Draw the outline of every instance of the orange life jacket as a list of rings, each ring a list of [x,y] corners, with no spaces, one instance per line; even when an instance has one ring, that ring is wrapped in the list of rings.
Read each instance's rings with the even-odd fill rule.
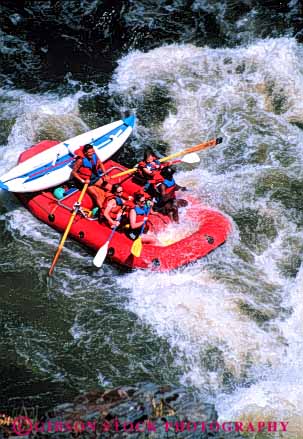
[[[110,212],[110,215],[111,219],[115,220],[119,215],[122,209],[123,209],[123,214],[125,218],[126,216],[127,218],[129,209],[133,208],[135,203],[131,200],[126,200],[117,196],[113,194],[108,194],[110,195],[107,195],[103,204],[102,211],[103,216],[104,212],[108,204],[111,200],[115,199],[116,203],[116,207],[113,207]]]
[[[106,197],[102,207],[102,213],[104,214],[105,209],[106,209],[109,202],[110,201],[114,199],[115,199],[116,203],[116,206],[111,209],[109,214],[110,214],[111,219],[115,220],[118,216],[118,215],[121,211],[122,208],[124,204],[123,200],[119,197],[113,194],[110,194],[106,196]]]

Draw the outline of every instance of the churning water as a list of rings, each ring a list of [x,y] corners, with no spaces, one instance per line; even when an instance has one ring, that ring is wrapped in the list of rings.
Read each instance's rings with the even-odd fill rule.
[[[294,433],[303,430],[303,388],[302,263],[303,245],[302,172],[303,150],[303,65],[302,46],[292,38],[287,36],[249,41],[240,47],[226,48],[199,47],[194,44],[161,44],[147,51],[133,50],[121,57],[106,90],[94,83],[89,91],[77,84],[75,92],[63,93],[49,92],[33,93],[10,87],[2,88],[0,96],[1,118],[1,138],[0,161],[3,172],[16,164],[19,153],[34,143],[45,138],[61,140],[102,124],[96,107],[97,97],[103,96],[107,111],[114,120],[127,111],[134,111],[138,118],[136,131],[126,150],[135,151],[136,159],[141,157],[143,144],[159,145],[159,151],[170,153],[218,136],[223,136],[223,143],[200,154],[201,162],[196,166],[179,165],[176,180],[202,199],[205,204],[221,211],[230,218],[234,229],[227,243],[207,257],[173,273],[128,272],[106,265],[98,272],[91,268],[92,256],[73,242],[67,245],[51,282],[46,280],[46,273],[59,240],[57,233],[35,220],[10,194],[0,193],[1,273],[1,326],[4,341],[0,351],[10,364],[21,365],[29,370],[31,380],[49,380],[77,390],[99,385],[116,385],[146,380],[164,383],[179,381],[216,404],[220,419],[283,419],[288,421]],[[132,162],[125,152],[121,159]],[[134,19],[131,10],[128,19]]]

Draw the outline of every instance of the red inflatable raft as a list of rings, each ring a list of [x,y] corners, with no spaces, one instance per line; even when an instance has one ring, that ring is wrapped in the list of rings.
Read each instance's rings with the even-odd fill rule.
[[[168,217],[160,214],[154,215],[149,215],[149,227],[158,237],[163,246],[157,245],[144,244],[140,257],[133,256],[130,251],[133,241],[127,237],[123,231],[116,231],[109,245],[108,260],[130,268],[152,269],[159,271],[171,270],[194,261],[205,256],[225,242],[231,230],[231,225],[228,219],[219,212],[203,206],[199,200],[183,192],[181,197],[188,201],[188,206],[181,209],[181,224],[176,225],[171,223]],[[55,198],[52,190],[35,193],[26,193],[18,194],[18,197],[28,210],[37,218],[60,232],[64,232],[71,214],[73,207],[79,196],[79,190],[70,193],[60,200]],[[87,216],[85,212],[94,207],[90,196],[86,194],[82,203],[83,211],[77,214],[69,234],[73,238],[91,249],[95,254],[107,240],[112,231],[105,223],[99,223],[98,219]],[[131,195],[143,187],[135,176],[128,175],[111,180],[115,183],[120,183],[126,193]],[[24,152],[19,159],[19,164],[38,153],[58,143],[54,141],[43,141]],[[104,164],[110,175],[116,174],[127,169],[110,159]]]

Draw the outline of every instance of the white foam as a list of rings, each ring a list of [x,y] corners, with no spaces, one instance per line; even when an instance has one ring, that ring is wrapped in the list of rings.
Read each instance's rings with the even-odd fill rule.
[[[57,95],[48,93],[41,95],[32,95],[28,93],[19,91],[2,92],[2,96],[5,101],[3,108],[3,116],[15,120],[7,141],[7,145],[3,146],[0,150],[0,159],[1,169],[5,171],[16,165],[20,153],[38,141],[51,139],[61,141],[65,139],[76,135],[88,130],[87,126],[82,120],[79,115],[78,104],[79,98],[85,93],[79,92],[74,95],[64,97],[59,99]]]
[[[130,288],[130,307],[161,336],[167,338],[174,349],[176,363],[182,368],[182,382],[195,386],[205,395],[213,394],[222,419],[237,419],[247,413],[253,417],[291,416],[298,427],[302,419],[302,345],[303,339],[301,319],[302,311],[302,283],[298,276],[297,287],[281,269],[285,256],[290,257],[292,249],[286,246],[288,235],[301,240],[299,231],[290,211],[272,195],[293,179],[302,178],[303,168],[302,132],[291,123],[303,123],[303,76],[302,47],[292,38],[279,38],[258,41],[246,47],[214,49],[186,44],[162,46],[148,52],[133,51],[120,60],[110,90],[124,96],[130,106],[139,105],[155,86],[167,91],[174,108],[155,129],[159,139],[168,143],[170,153],[220,135],[224,143],[200,153],[201,163],[190,171],[185,168],[175,176],[178,182],[189,187],[203,198],[205,203],[237,217],[239,213],[253,211],[262,219],[269,220],[277,233],[275,238],[263,236],[247,224],[247,233],[255,234],[257,250],[250,243],[244,244],[235,222],[234,233],[226,245],[198,263],[169,274],[132,273],[122,277],[121,286]],[[225,394],[225,380],[230,373],[233,382],[237,386],[231,394]],[[269,179],[274,175],[271,188],[264,188],[263,195],[258,187],[264,177]],[[269,318],[268,323],[257,321],[258,312]],[[290,317],[285,314],[285,309],[292,306],[294,310]],[[277,182],[277,175],[285,176],[285,181]]]
[[[201,358],[206,354],[206,350],[217,347],[221,354],[225,370],[232,374],[236,379],[240,379],[250,359],[254,357],[254,365],[274,364],[278,361],[276,353],[280,346],[274,335],[261,329],[253,322],[239,312],[238,302],[241,298],[241,294],[232,291],[225,286],[223,282],[215,279],[198,265],[193,267],[181,270],[177,273],[169,274],[132,273],[122,280],[121,284],[129,286],[132,291],[130,309],[135,309],[140,318],[152,325],[160,336],[168,338],[172,346],[178,349],[177,360],[180,364],[184,361],[185,373],[182,381],[193,384],[200,389],[207,387],[208,392],[222,386],[223,370],[209,371],[201,363]],[[266,351],[262,350],[264,345],[268,346]]]

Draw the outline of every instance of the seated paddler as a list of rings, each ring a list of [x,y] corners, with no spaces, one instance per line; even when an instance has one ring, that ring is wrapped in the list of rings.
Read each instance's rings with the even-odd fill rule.
[[[113,228],[120,225],[123,226],[127,220],[129,208],[133,206],[132,197],[128,197],[124,196],[124,192],[122,186],[119,184],[113,184],[111,191],[105,198],[103,206],[103,216],[111,228]]]
[[[144,188],[152,197],[154,194],[154,181],[158,174],[162,166],[161,163],[155,154],[152,149],[149,148],[144,150],[144,160],[139,163],[138,168],[137,175],[146,181]]]
[[[150,201],[147,200],[144,193],[139,192],[134,194],[134,206],[129,212],[129,228],[126,229],[127,236],[133,240],[135,240],[141,235],[141,236],[142,243],[151,244],[159,244],[159,243],[155,235],[149,232],[148,219],[149,214],[153,213]],[[144,226],[142,236],[141,233],[142,227]]]
[[[112,189],[107,180],[109,179],[105,175],[105,169],[103,163],[98,158],[94,151],[92,144],[86,144],[76,152],[78,155],[74,164],[71,175],[78,187],[82,187],[84,183],[89,183],[87,191],[101,211],[105,196],[104,191]]]

